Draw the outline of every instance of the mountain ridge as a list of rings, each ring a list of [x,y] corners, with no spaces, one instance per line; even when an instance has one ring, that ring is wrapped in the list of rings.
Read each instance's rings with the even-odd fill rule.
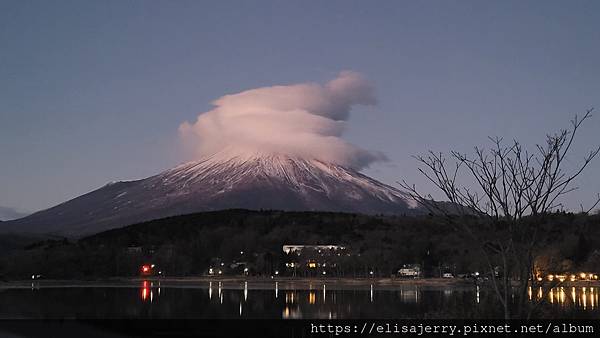
[[[144,179],[129,181],[112,182],[96,190],[18,220],[3,223],[0,232],[11,232],[46,233],[71,237],[85,235],[154,219],[197,212],[237,208],[252,209],[273,209],[289,211],[336,211],[369,214],[420,214],[424,212],[406,193],[384,184],[357,171],[337,164],[314,159],[304,159],[285,155],[257,153],[239,153],[222,151],[195,161],[185,163]]]

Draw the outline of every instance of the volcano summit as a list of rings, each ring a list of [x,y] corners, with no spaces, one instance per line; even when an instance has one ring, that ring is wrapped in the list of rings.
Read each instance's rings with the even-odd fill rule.
[[[414,200],[404,193],[347,167],[318,160],[309,160],[282,155],[254,153],[234,153],[223,151],[199,160],[183,164],[154,176],[142,180],[111,183],[101,188],[51,208],[33,214],[21,219],[3,223],[1,227],[2,232],[46,233],[67,236],[80,236],[144,221],[165,217],[204,211],[234,208],[291,210],[296,211],[338,211],[371,214],[415,214],[423,212]]]

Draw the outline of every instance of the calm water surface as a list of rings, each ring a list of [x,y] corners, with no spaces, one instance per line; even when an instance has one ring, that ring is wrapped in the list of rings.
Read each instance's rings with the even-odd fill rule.
[[[494,317],[499,316],[497,303],[491,293],[475,287],[457,287],[437,288],[409,285],[381,287],[376,285],[367,285],[350,288],[321,282],[298,285],[288,282],[257,283],[249,282],[203,282],[192,286],[173,283],[145,281],[127,284],[65,285],[47,285],[38,282],[26,287],[12,287],[0,288],[0,318],[281,318],[285,319],[334,318],[449,318]],[[546,292],[541,289],[529,290],[530,301],[543,300],[538,312],[539,316],[559,318],[600,318],[598,287],[578,287],[555,288]]]

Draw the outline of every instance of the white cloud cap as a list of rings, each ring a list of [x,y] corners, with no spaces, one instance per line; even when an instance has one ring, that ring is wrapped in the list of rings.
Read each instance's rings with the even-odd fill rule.
[[[223,96],[213,102],[215,108],[199,115],[195,123],[184,122],[179,128],[182,137],[193,144],[199,156],[206,156],[226,149],[241,152],[279,154],[336,163],[358,169],[363,168],[374,162],[387,159],[383,154],[362,149],[343,140],[341,136],[345,129],[352,105],[370,105],[375,104],[373,87],[358,73],[350,71],[342,71],[338,77],[323,85],[312,83],[266,87],[248,90],[240,93]]]

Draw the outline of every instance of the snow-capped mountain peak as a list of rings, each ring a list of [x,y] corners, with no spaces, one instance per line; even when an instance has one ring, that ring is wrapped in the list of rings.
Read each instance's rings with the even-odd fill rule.
[[[423,212],[407,194],[344,166],[315,159],[307,159],[279,154],[255,152],[238,152],[226,150],[198,160],[182,164],[151,177],[135,181],[111,183],[97,190],[56,206],[2,226],[3,229],[19,229],[20,231],[54,233],[66,235],[82,235],[162,217],[205,211],[234,208],[295,210],[300,211],[338,211],[371,214],[414,214]]]

